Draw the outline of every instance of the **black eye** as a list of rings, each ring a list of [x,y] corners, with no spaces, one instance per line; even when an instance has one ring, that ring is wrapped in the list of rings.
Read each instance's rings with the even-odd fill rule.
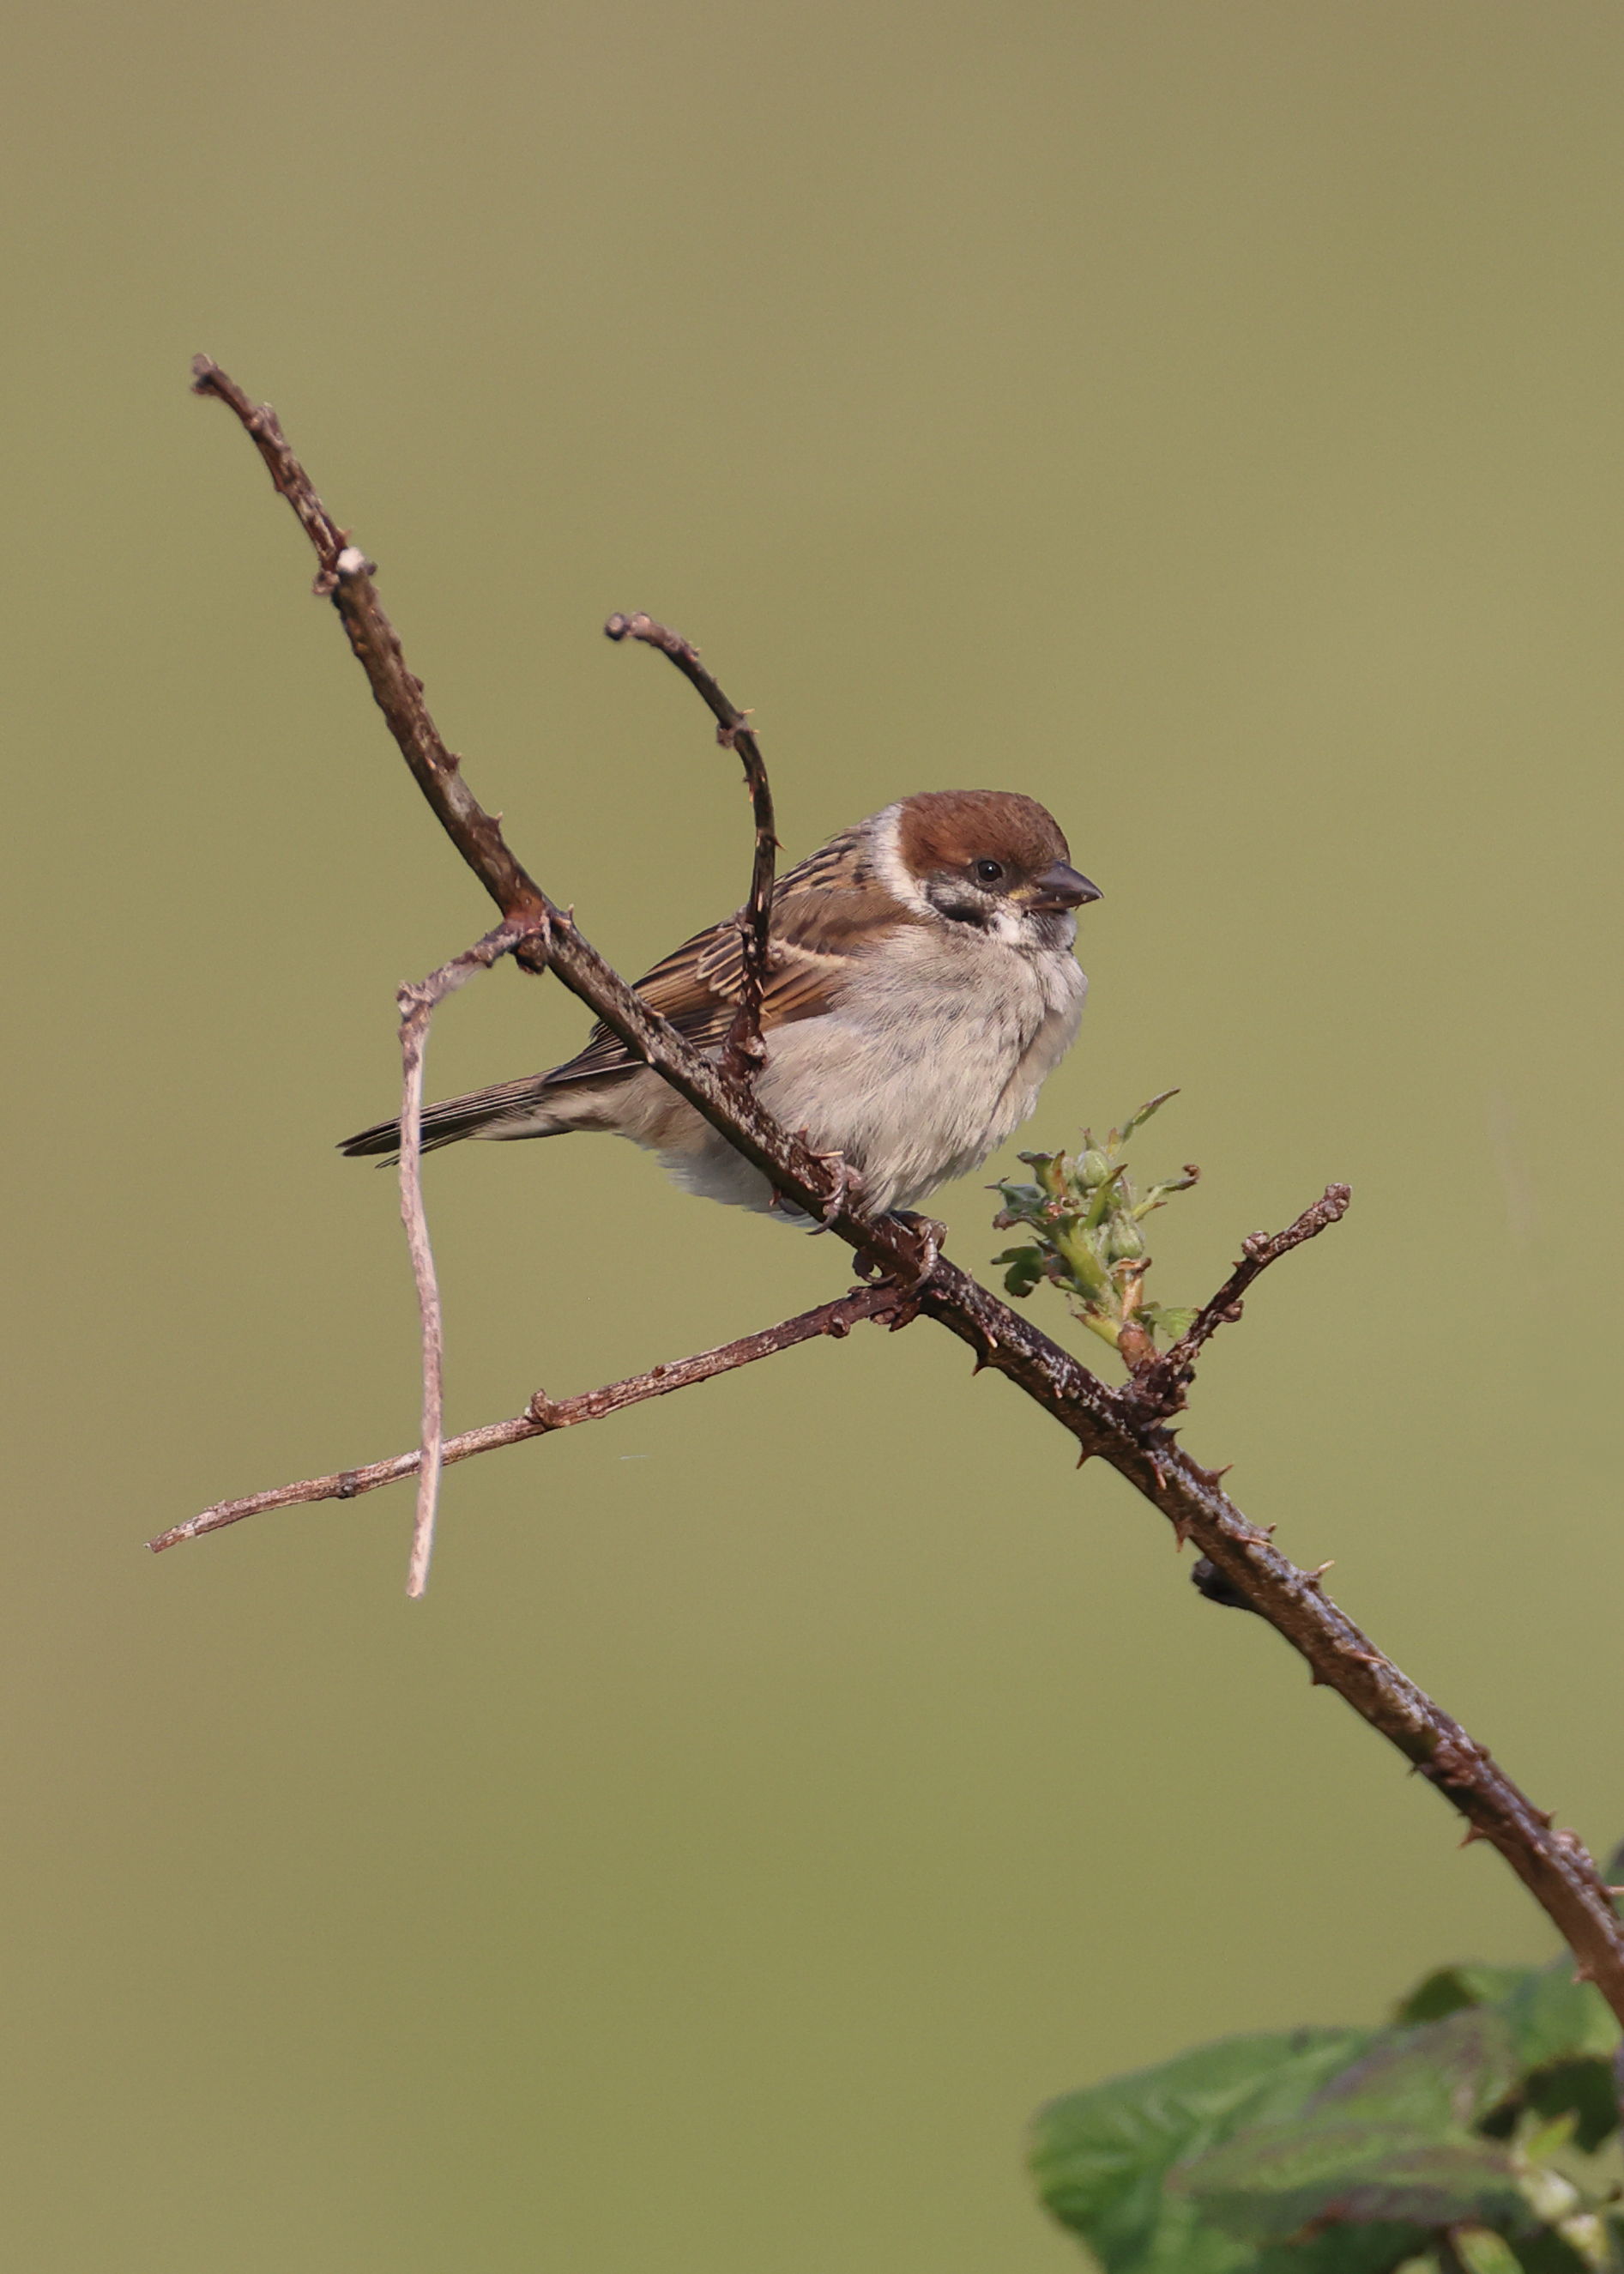
[[[1001,881],[1005,872],[1003,865],[995,860],[983,858],[974,862],[974,872],[978,880],[985,885],[993,885]]]

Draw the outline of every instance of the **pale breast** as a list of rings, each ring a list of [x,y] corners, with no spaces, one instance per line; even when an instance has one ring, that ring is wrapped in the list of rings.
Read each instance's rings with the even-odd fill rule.
[[[869,1204],[878,1209],[911,1205],[943,1182],[974,1169],[1033,1111],[1042,1082],[1076,1037],[1087,983],[1072,956],[1066,953],[1023,953],[986,936],[970,934],[948,959],[940,951],[888,956],[884,970],[866,972],[832,1014],[778,1030],[760,1085],[763,1103],[791,1128],[806,1128],[818,1149],[840,1152],[864,1177]]]

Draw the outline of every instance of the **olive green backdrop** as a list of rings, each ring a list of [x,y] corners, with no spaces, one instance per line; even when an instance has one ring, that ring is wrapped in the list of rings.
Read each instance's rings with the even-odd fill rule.
[[[1311,2018],[1366,2019],[1433,1959],[1543,1954],[1548,1931],[1507,1871],[1258,1623],[1201,1604],[1158,1518],[942,1334],[859,1335],[450,1477],[431,1596],[405,1604],[406,1495],[272,1517],[154,1562],[140,1540],[215,1497],[405,1446],[416,1419],[415,1320],[390,1183],[330,1149],[393,1099],[393,987],[466,944],[488,912],[413,792],[244,438],[184,382],[199,347],[279,407],[330,503],[365,544],[443,724],[523,856],[628,968],[741,897],[748,809],[676,674],[599,636],[612,608],[650,607],[693,636],[765,734],[790,851],[915,787],[1002,784],[1050,802],[1108,897],[1083,925],[1094,1001],[1034,1133],[1052,1145],[1178,1082],[1145,1162],[1200,1161],[1204,1187],[1162,1220],[1156,1291],[1199,1298],[1249,1231],[1350,1179],[1350,1219],[1270,1279],[1210,1360],[1187,1439],[1407,1666],[1594,1842],[1624,1833],[1624,1567],[1616,1499],[1622,20],[1585,4],[779,6],[53,6],[14,30],[7,63],[5,398],[10,1439],[4,1615],[5,2262],[43,2273],[1035,2274],[1077,2262],[1027,2200],[1020,2131],[1041,2097],[1211,2034]],[[462,1427],[757,1326],[846,1284],[843,1251],[677,1195],[629,1148],[587,1142],[448,1154],[428,1178],[449,1317],[451,1420]],[[542,1065],[582,1035],[569,998],[504,971],[441,1014],[430,1059],[437,1093]],[[981,1267],[1000,1244],[978,1179],[944,1195],[954,1254]]]

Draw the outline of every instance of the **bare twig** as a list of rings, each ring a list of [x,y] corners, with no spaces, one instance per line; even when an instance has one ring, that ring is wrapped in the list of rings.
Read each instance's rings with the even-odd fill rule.
[[[538,923],[508,920],[421,982],[398,990],[402,1077],[399,1168],[401,1206],[418,1301],[422,1345],[422,1423],[417,1501],[407,1588],[409,1598],[421,1598],[425,1589],[432,1553],[442,1456],[444,1346],[441,1307],[421,1186],[421,1121],[425,1058],[432,1012],[446,997],[525,940],[538,937],[545,950],[545,915]]]
[[[899,1303],[897,1290],[889,1285],[854,1287],[848,1294],[748,1337],[565,1400],[553,1401],[538,1390],[522,1414],[449,1438],[441,1445],[441,1465],[452,1465],[483,1453],[607,1416],[631,1405],[691,1386],[822,1337],[841,1339],[863,1319],[886,1319]],[[422,1449],[217,1504],[147,1542],[157,1553],[261,1513],[324,1500],[350,1500],[422,1472]]]
[[[1289,1226],[1275,1234],[1254,1233],[1243,1239],[1243,1255],[1224,1284],[1199,1313],[1184,1334],[1167,1349],[1136,1371],[1126,1393],[1144,1414],[1163,1418],[1181,1409],[1197,1357],[1221,1324],[1237,1321],[1242,1314],[1242,1298],[1259,1275],[1273,1263],[1342,1219],[1351,1201],[1351,1190],[1346,1184],[1335,1184]]]
[[[766,1058],[761,1030],[762,1003],[770,969],[769,934],[778,845],[771,786],[756,736],[748,723],[748,714],[735,707],[702,663],[695,647],[679,634],[642,613],[613,615],[605,625],[605,636],[616,642],[630,637],[663,651],[701,695],[718,721],[717,738],[720,746],[735,750],[741,760],[753,805],[755,847],[749,896],[739,916],[744,974],[741,999],[723,1049],[720,1067],[728,1076],[748,1083]]]
[[[1203,1558],[1307,1660],[1313,1682],[1332,1688],[1402,1752],[1507,1860],[1553,1922],[1616,2014],[1624,2021],[1624,1931],[1591,1858],[1574,1833],[1557,1830],[1467,1732],[1379,1652],[1325,1593],[1320,1577],[1285,1559],[1127,1387],[1116,1391],[944,1257],[914,1291],[918,1306],[968,1344],[981,1367],[1002,1372],[1075,1436],[1083,1457],[1102,1457],[1169,1519],[1177,1540],[1194,1539]],[[271,414],[260,410],[214,365],[201,358],[196,384],[228,403],[248,429],[324,563],[316,588],[334,599],[387,721],[440,820],[506,915],[550,917],[546,966],[800,1209],[819,1215],[830,1193],[830,1171],[763,1111],[749,1088],[724,1077],[643,1005],[521,868],[440,742],[377,599],[366,563],[328,519]],[[869,1220],[844,1201],[831,1213],[831,1227],[868,1266],[910,1287],[929,1259],[928,1239],[896,1218]],[[248,1503],[230,1503],[162,1537],[166,1545],[266,1506],[287,1503],[275,1494]],[[283,1488],[293,1500],[339,1490],[331,1479],[316,1488]],[[529,945],[521,943],[515,960],[531,968]]]

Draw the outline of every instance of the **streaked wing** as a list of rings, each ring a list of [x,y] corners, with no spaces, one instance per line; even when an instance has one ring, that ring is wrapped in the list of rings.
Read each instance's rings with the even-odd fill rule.
[[[852,953],[862,945],[864,934],[895,918],[895,906],[850,863],[853,835],[835,838],[778,880],[775,889],[770,937],[772,966],[763,994],[763,1028],[818,1014],[832,1006],[847,975]],[[650,1009],[669,1020],[691,1044],[701,1050],[720,1048],[738,1005],[743,978],[742,941],[736,918],[728,918],[687,940],[636,983],[636,991]],[[618,1038],[599,1024],[580,1055],[548,1074],[550,1084],[591,1081],[642,1065]]]

